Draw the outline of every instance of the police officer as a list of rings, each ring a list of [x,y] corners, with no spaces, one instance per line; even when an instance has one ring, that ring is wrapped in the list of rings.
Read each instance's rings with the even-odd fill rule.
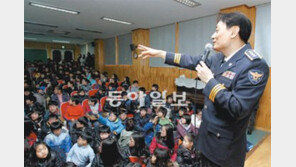
[[[164,59],[166,64],[173,65],[197,71],[198,76],[206,85],[203,91],[205,98],[201,125],[198,136],[198,142],[197,146],[201,153],[201,166],[206,167],[214,167],[218,166],[227,167],[243,167],[246,153],[246,131],[251,113],[258,105],[259,100],[265,88],[269,74],[269,69],[267,64],[257,52],[253,50],[248,42],[251,32],[252,27],[249,19],[241,13],[235,12],[236,13],[221,14],[218,19],[216,30],[212,36],[213,49],[218,53],[209,57],[205,62],[201,61],[201,56],[193,56],[177,53],[171,53],[161,50],[154,49],[141,45],[137,47],[141,52],[138,56],[144,58],[155,57],[160,57]]]

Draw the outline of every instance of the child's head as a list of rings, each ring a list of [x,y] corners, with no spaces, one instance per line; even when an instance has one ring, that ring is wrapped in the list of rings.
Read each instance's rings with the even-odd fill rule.
[[[147,113],[147,108],[145,107],[141,107],[140,110],[140,115],[141,117],[145,117]]]
[[[144,94],[146,93],[146,91],[145,87],[140,87],[139,90],[141,92]]]
[[[126,126],[126,131],[133,131],[135,126],[134,123],[133,119],[129,118],[126,122],[125,124]]]
[[[96,97],[95,96],[91,96],[88,101],[89,105],[91,106],[95,106],[96,105],[98,101]]]
[[[138,87],[138,81],[136,80],[133,81],[133,86],[136,87]]]
[[[30,117],[32,121],[34,121],[38,120],[40,116],[40,112],[38,110],[34,110],[30,113]]]
[[[117,116],[117,112],[113,111],[111,111],[109,116],[108,119],[112,122],[114,122],[117,118],[118,114]]]
[[[194,137],[191,133],[187,133],[184,137],[182,144],[184,148],[191,150],[194,144],[193,140],[194,142]]]
[[[102,140],[106,139],[110,136],[111,132],[110,128],[111,127],[104,125],[100,127],[99,130],[100,139]]]
[[[168,161],[169,163],[170,157],[168,151],[169,150],[158,148],[157,147],[154,151],[154,152],[151,158],[151,163],[158,166],[167,166]]]
[[[120,108],[119,111],[120,113],[119,118],[122,120],[126,120],[127,118],[127,110],[123,108]]]
[[[59,121],[59,119],[57,115],[55,114],[50,114],[48,117],[47,123],[50,125],[54,122]]]
[[[86,85],[85,86],[89,84],[89,81],[85,78],[83,78],[82,81],[82,85]]]
[[[173,96],[172,95],[168,95],[166,98],[167,103],[171,104],[172,102],[173,104]]]
[[[35,143],[34,144],[32,148],[31,147],[32,158],[36,160],[39,159],[46,159],[50,156],[49,151],[50,153],[50,149],[43,141],[39,141]]]
[[[128,93],[126,91],[122,91],[121,94],[122,99],[127,99],[127,97]]]
[[[58,109],[58,103],[55,101],[50,101],[48,105],[48,106],[50,113],[53,113],[57,111]]]
[[[175,144],[174,140],[174,136],[173,131],[174,129],[172,125],[168,124],[167,124],[163,126],[162,126],[161,130],[160,135],[157,136],[158,140],[162,140],[162,142],[164,142],[168,148],[172,150],[173,149]]]
[[[152,91],[158,91],[159,87],[157,84],[153,84],[152,87]]]
[[[79,98],[76,94],[74,97],[73,95],[70,99],[69,104],[75,106],[79,104],[80,102]]]
[[[54,89],[54,94],[62,94],[62,87],[60,86],[56,86]]]
[[[78,119],[75,124],[76,124],[76,128],[79,129],[83,129],[84,127],[88,127],[89,125],[89,121],[87,117],[84,116],[79,118]]]
[[[81,96],[85,96],[85,91],[83,89],[79,89],[78,91],[78,95]]]
[[[27,96],[26,99],[26,105],[30,105],[29,106],[33,105],[36,101],[36,100],[35,96]]]
[[[187,114],[184,114],[181,118],[181,123],[184,125],[190,125],[191,123],[191,116]]]
[[[90,132],[86,131],[83,131],[79,133],[77,141],[78,146],[85,146],[92,141],[92,137]]]
[[[59,136],[61,134],[62,130],[62,123],[59,121],[55,122],[53,122],[50,126],[50,128],[53,134],[57,136]]]
[[[180,107],[180,109],[178,111],[179,116],[182,117],[186,112],[186,108],[184,107]]]
[[[134,156],[138,156],[138,157],[142,156],[142,152],[146,146],[145,143],[145,135],[141,132],[135,131],[137,132],[133,132],[130,138],[129,145],[129,147],[131,147],[135,148],[136,151],[135,152],[136,155],[132,155]]]
[[[164,118],[165,117],[167,113],[167,109],[163,107],[160,107],[157,112],[157,116],[160,118]]]

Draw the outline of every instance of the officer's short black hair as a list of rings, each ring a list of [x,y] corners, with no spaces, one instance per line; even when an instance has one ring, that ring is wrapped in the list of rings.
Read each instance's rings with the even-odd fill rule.
[[[138,83],[138,82],[139,81],[135,80],[134,79],[133,84]]]
[[[252,28],[251,21],[243,14],[239,12],[234,12],[232,13],[219,14],[221,15],[218,18],[217,22],[221,21],[226,24],[227,28],[231,28],[233,26],[239,26],[240,30],[239,31],[239,35],[242,41],[243,41],[246,43],[247,43],[251,33]]]

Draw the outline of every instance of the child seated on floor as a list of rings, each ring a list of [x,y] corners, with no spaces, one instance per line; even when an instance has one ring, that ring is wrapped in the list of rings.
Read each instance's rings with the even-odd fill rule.
[[[124,127],[121,121],[117,116],[118,116],[116,111],[111,111],[109,117],[107,118],[102,117],[104,116],[98,115],[98,120],[101,124],[109,126],[112,133],[118,137],[119,137],[119,135],[124,128]]]
[[[71,142],[71,138],[67,130],[62,128],[62,123],[59,121],[55,122],[54,122],[50,125],[51,133],[46,136],[44,140],[44,141],[51,149],[56,151],[60,156],[65,163],[66,160],[66,154],[69,152],[72,145]]]
[[[95,156],[95,154],[93,150],[89,144],[92,140],[92,136],[91,135],[88,131],[84,131],[80,133],[76,143],[73,146],[70,150],[67,156],[67,162],[72,162],[77,166],[79,166],[90,167]]]

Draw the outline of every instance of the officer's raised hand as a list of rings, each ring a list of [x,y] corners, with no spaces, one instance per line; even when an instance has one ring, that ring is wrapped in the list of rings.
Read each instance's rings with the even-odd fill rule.
[[[198,76],[200,79],[200,80],[206,84],[207,84],[210,79],[214,78],[212,71],[211,71],[203,61],[201,61],[200,64],[197,65],[196,68]]]
[[[144,59],[151,57],[160,57],[164,59],[165,59],[166,51],[160,50],[155,49],[147,47],[147,46],[142,45],[138,45],[137,49],[141,51],[141,53],[137,56],[141,58],[141,56],[143,60]]]

